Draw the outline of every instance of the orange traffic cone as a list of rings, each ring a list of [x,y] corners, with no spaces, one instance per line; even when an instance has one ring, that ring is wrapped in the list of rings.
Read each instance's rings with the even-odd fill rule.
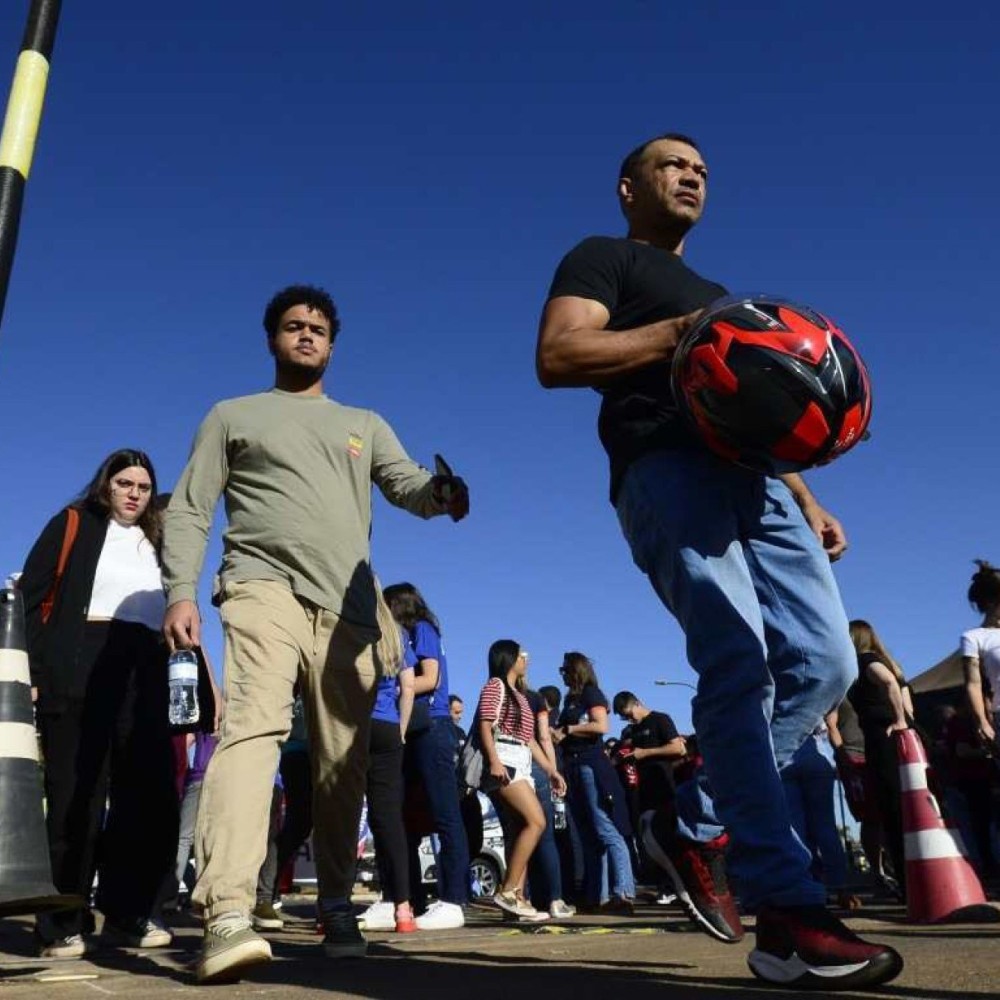
[[[946,825],[935,798],[928,788],[928,764],[922,743],[914,730],[910,729],[896,733],[901,792],[906,871],[907,907],[909,920],[930,923],[949,921],[1000,921],[1000,911],[987,902],[981,884],[967,859],[959,832]]]

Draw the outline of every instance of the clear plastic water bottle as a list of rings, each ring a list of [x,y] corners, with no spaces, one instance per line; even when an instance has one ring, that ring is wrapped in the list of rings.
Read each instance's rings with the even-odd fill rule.
[[[566,806],[565,799],[553,793],[552,796],[553,818],[553,830],[565,830],[567,825]]]
[[[169,706],[169,723],[174,726],[187,726],[198,722],[200,715],[198,699],[198,660],[194,651],[179,649],[170,655],[168,662]]]

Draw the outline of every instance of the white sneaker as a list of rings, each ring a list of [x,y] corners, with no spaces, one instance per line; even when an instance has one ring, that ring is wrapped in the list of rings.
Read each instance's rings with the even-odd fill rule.
[[[357,917],[358,924],[360,929],[370,931],[395,931],[395,911],[394,904],[389,901],[380,901],[372,904]]]
[[[437,900],[429,906],[425,913],[416,918],[417,929],[424,930],[455,929],[464,927],[465,923],[463,910],[460,905]]]
[[[576,915],[577,911],[576,907],[567,903],[560,899],[552,902],[549,909],[549,915],[554,919],[565,919],[570,918]]]
[[[41,946],[39,953],[41,958],[52,959],[75,959],[83,957],[86,952],[86,945],[82,935],[76,934],[63,937],[46,943]]]
[[[108,944],[139,949],[151,949],[167,947],[172,943],[173,935],[163,924],[156,920],[139,918],[119,923],[106,918],[102,931],[102,937]]]

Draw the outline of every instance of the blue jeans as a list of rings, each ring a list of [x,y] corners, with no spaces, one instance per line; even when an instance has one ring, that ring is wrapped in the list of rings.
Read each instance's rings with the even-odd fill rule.
[[[438,858],[438,897],[445,902],[463,904],[468,901],[469,865],[468,843],[459,805],[454,758],[454,739],[450,717],[434,718],[429,729],[408,739],[405,748],[406,768],[415,770],[424,784],[436,833],[440,839],[440,852]]]
[[[781,773],[793,827],[810,853],[819,857],[824,884],[831,889],[843,889],[847,881],[847,860],[837,827],[834,804],[835,767],[827,736],[809,736],[796,753],[791,762]]]
[[[609,870],[611,896],[635,898],[635,885],[628,848],[623,837],[610,817],[600,804],[596,782],[592,768],[582,764],[578,769],[578,780],[569,788],[569,802],[580,833],[584,856],[584,898],[589,905],[601,902],[606,898],[606,887],[605,863]]]
[[[794,833],[779,773],[829,708],[839,704],[856,671],[856,658],[829,560],[786,486],[779,480],[752,473],[702,451],[652,452],[635,462],[626,473],[616,502],[619,520],[635,561],[686,633],[688,658],[699,679],[691,712],[705,766],[702,780],[678,789],[677,804],[680,833],[698,840],[710,839],[723,823],[731,838],[730,865],[741,886],[744,904],[752,910],[767,902],[780,906],[824,903],[826,890],[810,874],[810,856]]]
[[[553,811],[549,778],[543,769],[533,759],[532,764],[532,775],[535,787],[546,821],[546,826],[541,838],[529,862],[529,876],[530,890],[529,897],[538,908],[547,909],[555,900],[563,898],[560,860],[553,829]]]

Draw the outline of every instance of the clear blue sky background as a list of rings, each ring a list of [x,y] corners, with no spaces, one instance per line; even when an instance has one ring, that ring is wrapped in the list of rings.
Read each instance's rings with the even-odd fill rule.
[[[766,290],[802,300],[835,317],[869,360],[876,393],[872,441],[809,479],[822,501],[845,521],[853,546],[837,570],[849,613],[870,618],[912,675],[946,655],[975,618],[963,598],[976,555],[1000,561],[997,533],[997,244],[996,9],[986,2],[929,6],[898,3],[523,3],[333,4],[316,0],[176,0],[169,4],[65,2],[0,345],[0,571],[16,570],[45,520],[82,487],[105,452],[128,444],[149,450],[168,489],[181,471],[196,425],[215,400],[267,388],[273,375],[259,320],[264,302],[280,285],[305,279],[330,288],[344,318],[327,389],[335,398],[381,411],[419,461],[440,450],[471,485],[474,511],[465,523],[421,522],[378,501],[373,560],[384,581],[417,582],[443,621],[455,688],[468,698],[478,692],[489,642],[510,635],[531,651],[534,683],[554,682],[562,651],[578,647],[594,657],[607,694],[626,686],[688,725],[688,689],[652,686],[655,678],[691,682],[680,634],[631,563],[607,499],[605,459],[594,434],[598,398],[588,391],[543,392],[534,381],[533,352],[537,316],[556,262],[583,235],[622,232],[614,194],[617,162],[635,142],[667,129],[698,136],[712,171],[707,215],[687,246],[690,265],[737,291]],[[13,70],[28,0],[0,6],[0,73]],[[210,609],[208,650],[220,659],[220,630]]]

